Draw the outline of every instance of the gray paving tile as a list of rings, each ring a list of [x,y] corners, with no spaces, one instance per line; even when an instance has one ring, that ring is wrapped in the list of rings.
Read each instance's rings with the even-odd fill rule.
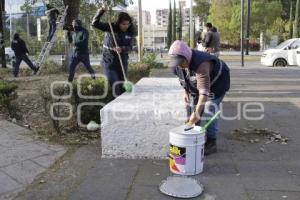
[[[17,189],[22,187],[22,185],[14,180],[10,177],[4,173],[0,171],[0,195],[1,195],[8,192],[13,191]]]
[[[239,161],[235,160],[236,164],[238,170],[240,174],[240,178],[247,189],[258,190],[285,190],[300,191],[300,186],[296,184],[290,176],[288,176],[287,172],[282,165],[278,162],[272,162],[270,161],[266,162],[244,161]]]
[[[144,160],[140,166],[138,170],[138,172],[135,179],[135,185],[150,186],[156,186],[160,184],[160,183],[163,179],[171,174],[169,170],[169,165],[168,161],[164,160],[165,161],[157,160]]]
[[[299,200],[300,198],[300,192],[281,191],[249,191],[249,195],[251,200],[285,200],[283,199],[290,200]]]
[[[28,131],[29,130],[13,123],[9,122],[5,120],[1,120],[3,121],[0,121],[0,128],[1,128],[10,132],[15,133],[21,133],[19,132],[23,133]]]
[[[247,194],[241,183],[237,182],[234,182],[233,179],[229,179],[231,178],[224,179],[224,177],[220,178],[212,178],[208,180],[202,179],[201,183],[204,185],[205,190],[204,194],[208,194],[211,196],[215,197],[216,200],[220,199],[221,200],[228,200],[226,199],[235,200],[249,200],[247,196]]]
[[[51,144],[39,141],[35,141],[34,143],[40,146],[48,149],[52,151],[58,152],[61,151],[65,151],[65,147],[61,146],[63,145],[55,144],[56,145],[52,144]]]
[[[104,199],[124,200],[131,185],[133,181],[138,168],[138,166],[141,161],[129,160],[117,159],[119,160],[111,159],[101,159],[97,164],[93,170],[91,170],[84,182],[80,185],[78,190],[70,195],[70,200],[99,200],[99,198]]]
[[[0,200],[13,200],[18,194],[20,192],[25,189],[25,186],[22,187],[17,189],[9,192],[7,193],[2,194],[2,196],[0,193]]]
[[[46,168],[50,167],[53,163],[54,164],[56,160],[60,158],[61,156],[65,154],[66,151],[64,150],[62,151],[56,152],[50,155],[44,155],[33,159],[31,160]]]
[[[5,154],[0,154],[0,168],[6,166],[23,161],[28,159],[37,157],[43,155],[50,155],[54,152],[47,149],[33,143],[26,143],[26,144],[15,146],[17,147],[10,148],[7,150]]]
[[[12,165],[2,168],[0,169],[3,171],[7,174],[12,177],[19,182],[26,185],[31,183],[37,175],[46,170],[45,169],[45,168],[40,166],[29,160],[26,160],[26,161]]]
[[[0,142],[1,146],[8,147],[13,147],[22,144],[27,143],[32,141],[34,140],[30,137],[22,135],[16,134],[7,133],[5,134],[1,134],[0,137]]]

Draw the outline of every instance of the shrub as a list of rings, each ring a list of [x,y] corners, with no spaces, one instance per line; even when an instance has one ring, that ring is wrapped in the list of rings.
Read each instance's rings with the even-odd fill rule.
[[[156,62],[156,54],[154,53],[148,53],[150,54],[146,54],[143,58],[141,62],[144,64],[148,65],[151,68],[165,68],[166,66],[165,67],[163,63]]]
[[[74,104],[76,108],[82,103],[90,103],[88,102],[96,103],[100,103],[104,105],[111,101],[113,98],[111,91],[111,89],[106,79],[104,78],[98,78],[94,80],[90,78],[83,78],[80,84],[81,90],[81,94],[85,96],[102,96],[105,92],[105,87],[107,90],[107,94],[104,98],[100,99],[89,99],[83,98],[78,95],[78,83],[76,82],[73,83],[73,104]],[[92,120],[100,124],[100,109],[103,107],[100,105],[90,105],[88,106],[83,106],[81,109],[81,113],[80,118],[82,123],[86,124],[90,122]]]
[[[0,80],[0,106],[4,108],[8,112],[11,117],[15,117],[16,115],[16,106],[11,102],[17,98],[17,91],[16,93],[17,86],[16,84],[7,82],[7,81]]]
[[[49,117],[52,122],[53,127],[58,134],[61,134],[63,129],[67,127],[78,128],[77,115],[77,110],[78,106],[82,103],[87,103],[91,102],[95,104],[100,103],[104,105],[112,100],[111,89],[108,86],[108,93],[106,97],[102,99],[93,99],[81,98],[78,94],[78,82],[74,81],[72,85],[73,87],[72,95],[70,99],[57,98],[53,98],[50,91],[49,84],[44,84],[40,90],[40,94],[43,100],[44,108],[45,112]],[[81,94],[87,96],[101,96],[104,92],[105,84],[108,85],[106,79],[102,78],[93,79],[89,78],[83,78],[80,84],[81,90]],[[62,102],[71,104],[73,108],[72,113],[72,119],[65,121],[60,121],[52,118],[50,114],[51,105],[58,102]],[[100,124],[100,112],[99,112],[102,107],[101,105],[91,105],[87,106],[83,106],[80,111],[81,114],[80,117],[82,123],[85,124],[89,123],[92,120]],[[53,89],[53,94],[57,96],[67,96],[70,92],[68,86],[64,85],[57,85]],[[53,114],[57,117],[62,117],[67,115],[70,111],[64,106],[56,106],[53,110]]]
[[[41,74],[58,74],[62,72],[64,72],[64,67],[56,62],[55,62],[52,60],[46,60],[41,69]]]
[[[144,77],[148,77],[150,73],[150,69],[149,65],[148,65],[144,63],[132,63],[129,65],[128,74],[128,78],[131,82],[135,83],[140,80],[140,79]]]

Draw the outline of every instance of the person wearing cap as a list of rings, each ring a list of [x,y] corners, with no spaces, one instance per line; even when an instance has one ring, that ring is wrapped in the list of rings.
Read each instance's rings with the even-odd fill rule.
[[[89,35],[88,31],[84,28],[82,27],[82,23],[81,21],[77,19],[72,21],[73,31],[68,30],[68,37],[69,43],[74,45],[74,51],[69,69],[69,77],[67,81],[72,82],[74,78],[76,67],[81,61],[83,63],[85,67],[91,75],[94,80],[95,78],[95,73],[92,67],[91,67],[89,55],[88,43]]]
[[[184,89],[184,100],[186,104],[188,121],[187,125],[199,125],[210,118],[219,110],[219,106],[230,87],[230,71],[226,63],[222,61],[215,56],[208,53],[191,49],[185,42],[177,40],[171,46],[169,52],[171,59],[169,66],[172,70],[174,74],[178,76],[181,84]],[[207,136],[205,147],[205,155],[208,155],[217,151],[217,146],[216,142],[218,131],[218,120],[215,120],[207,129],[206,137]]]

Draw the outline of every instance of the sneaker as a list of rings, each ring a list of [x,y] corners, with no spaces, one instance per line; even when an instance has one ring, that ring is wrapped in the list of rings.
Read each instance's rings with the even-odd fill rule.
[[[33,74],[36,75],[40,68],[41,67],[37,67]]]
[[[209,155],[217,152],[217,150],[216,139],[212,138],[207,138],[207,140],[205,144],[204,155]]]

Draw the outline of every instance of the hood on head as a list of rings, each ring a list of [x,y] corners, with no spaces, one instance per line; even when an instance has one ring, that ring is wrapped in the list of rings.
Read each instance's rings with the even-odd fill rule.
[[[185,42],[180,40],[176,40],[171,46],[168,53],[171,56],[182,56],[187,59],[188,63],[190,63],[192,58],[192,51],[189,47]]]

